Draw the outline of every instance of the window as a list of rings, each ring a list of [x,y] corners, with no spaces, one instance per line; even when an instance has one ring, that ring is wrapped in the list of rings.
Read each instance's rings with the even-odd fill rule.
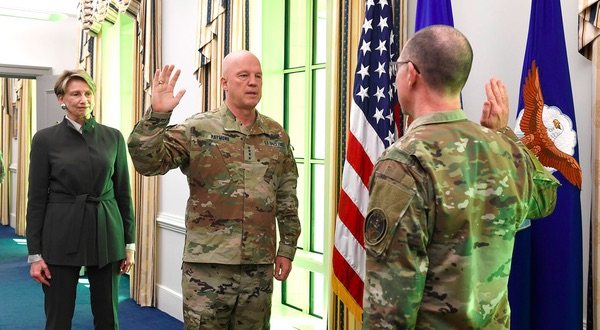
[[[328,192],[329,157],[327,152],[329,148],[328,129],[330,121],[326,99],[327,83],[327,46],[326,42],[327,18],[326,0],[263,0],[263,20],[262,32],[263,97],[260,111],[279,121],[289,133],[299,171],[298,193],[299,203],[299,212],[302,228],[292,272],[288,280],[280,285],[277,281],[273,301],[273,320],[279,315],[286,316],[287,325],[292,321],[297,326],[318,329],[325,328],[329,291],[328,278],[330,261],[330,222],[328,216],[332,207]]]
[[[114,24],[102,23],[102,52],[101,57],[102,65],[100,65],[101,73],[101,84],[102,98],[101,102],[102,106],[107,111],[103,111],[102,118],[103,124],[120,129],[126,138],[134,124],[132,115],[133,111],[133,76],[134,44],[136,36],[136,23],[134,19],[128,15],[120,13],[117,18]],[[113,109],[119,109],[117,112]]]

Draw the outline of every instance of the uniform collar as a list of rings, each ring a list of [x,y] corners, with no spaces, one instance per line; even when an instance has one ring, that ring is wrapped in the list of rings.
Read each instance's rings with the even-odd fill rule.
[[[248,135],[257,135],[262,134],[266,132],[265,127],[265,123],[264,116],[259,113],[256,109],[254,109],[256,116],[254,124],[250,127],[246,127],[242,122],[238,120],[234,115],[227,107],[223,102],[219,110],[225,131],[234,131],[242,133]]]
[[[421,116],[413,121],[407,129],[406,133],[408,133],[412,130],[418,127],[426,125],[443,123],[450,122],[464,121],[468,119],[465,113],[462,109],[457,109],[453,110],[443,111],[431,113]]]

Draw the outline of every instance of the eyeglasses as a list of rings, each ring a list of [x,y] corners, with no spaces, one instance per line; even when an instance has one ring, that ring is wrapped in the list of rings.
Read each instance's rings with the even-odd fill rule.
[[[415,70],[419,75],[420,73],[420,71],[413,61],[400,61],[398,62],[390,62],[389,65],[390,69],[390,73],[393,75],[396,75],[400,66],[401,65],[409,63],[413,63],[412,64]]]

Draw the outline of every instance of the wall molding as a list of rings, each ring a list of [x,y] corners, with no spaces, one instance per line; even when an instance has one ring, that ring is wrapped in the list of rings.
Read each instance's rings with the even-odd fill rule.
[[[173,215],[164,213],[159,213],[157,219],[158,227],[163,229],[182,234],[186,234],[185,222],[185,218],[180,216]]]
[[[0,76],[4,77],[13,78],[34,79],[39,76],[52,75],[52,68],[50,67],[32,66],[20,65],[4,64],[0,64]]]

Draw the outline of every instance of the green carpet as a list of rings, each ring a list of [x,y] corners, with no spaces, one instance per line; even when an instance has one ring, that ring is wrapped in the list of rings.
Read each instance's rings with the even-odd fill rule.
[[[43,293],[40,285],[31,279],[27,262],[27,249],[25,239],[16,235],[13,227],[0,225],[0,329],[19,330],[44,329],[45,319],[43,304]],[[119,317],[120,329],[126,330],[133,329],[155,329],[168,330],[183,329],[183,323],[167,314],[155,308],[141,307],[129,298],[129,276],[125,275],[120,278],[120,290]],[[85,284],[86,278],[82,276],[77,291],[77,302],[72,325],[72,329],[93,329],[93,322],[89,299],[89,291]]]

